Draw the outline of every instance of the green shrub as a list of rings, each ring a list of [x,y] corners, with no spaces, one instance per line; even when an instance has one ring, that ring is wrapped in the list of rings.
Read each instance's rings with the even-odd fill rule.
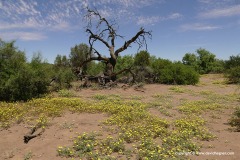
[[[26,101],[30,99],[35,97],[39,97],[40,95],[44,94],[48,92],[47,86],[49,83],[49,71],[45,68],[50,64],[43,63],[40,54],[36,54],[32,59],[31,63],[27,63],[26,60],[25,53],[19,50],[14,46],[14,42],[4,42],[0,40],[0,96],[0,101],[19,101],[21,100]]]
[[[150,54],[146,51],[142,51],[138,52],[135,56],[134,61],[134,65],[137,66],[143,66],[143,67],[151,65],[150,64]]]
[[[225,63],[225,68],[228,69],[233,68],[239,66],[240,66],[240,54],[236,55],[238,56],[230,56],[229,61],[228,59]]]
[[[240,83],[240,66],[235,67],[231,68],[227,71],[227,74],[226,75],[230,83]]]
[[[199,75],[195,70],[190,67],[184,65],[180,63],[172,63],[174,64],[169,65],[163,69],[162,68],[161,74],[159,77],[159,81],[160,83],[169,84],[176,84],[185,85],[194,84],[198,83],[199,79]]]
[[[51,86],[53,87],[52,90],[57,91],[62,89],[66,89],[67,87],[67,89],[71,87],[71,84],[70,83],[75,79],[75,75],[74,74],[70,68],[60,68],[54,71],[56,71],[54,78],[55,78],[55,83]]]
[[[62,97],[73,97],[74,95],[71,91],[64,89],[62,89],[58,91],[59,96]]]
[[[224,73],[225,69],[224,65],[225,65],[224,61],[222,60],[216,59],[216,60],[213,64],[211,71],[211,73]]]
[[[237,131],[240,131],[240,107],[237,107],[234,113],[233,114],[232,118],[230,120],[230,124],[232,127],[236,127]]]

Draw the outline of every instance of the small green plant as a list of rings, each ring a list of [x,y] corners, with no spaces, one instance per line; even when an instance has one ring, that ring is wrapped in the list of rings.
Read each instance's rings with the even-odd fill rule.
[[[43,115],[41,115],[36,121],[37,123],[35,127],[37,128],[41,128],[43,129],[48,125],[48,121],[49,122],[47,117]]]
[[[58,95],[61,97],[73,97],[74,95],[72,92],[66,89],[62,89],[58,91]]]
[[[108,96],[106,95],[97,94],[92,97],[93,98],[97,100],[104,100],[108,98]]]
[[[235,109],[235,113],[234,111],[232,118],[231,116],[230,122],[229,122],[232,127],[235,127],[238,132],[240,132],[240,107],[238,107]]]
[[[24,155],[24,160],[31,160],[33,156],[33,153],[31,151],[29,152],[28,153]]]
[[[140,96],[134,95],[130,97],[131,99],[135,100],[139,100],[143,99],[143,96]]]
[[[200,100],[196,101],[188,101],[184,102],[181,106],[178,107],[180,111],[186,113],[186,114],[190,114],[197,113],[197,114],[211,110],[218,110],[222,108],[223,106],[221,104],[210,101],[203,100]]]
[[[178,86],[172,86],[174,87],[170,87],[169,90],[170,90],[177,93],[183,93],[187,90],[183,88]]]

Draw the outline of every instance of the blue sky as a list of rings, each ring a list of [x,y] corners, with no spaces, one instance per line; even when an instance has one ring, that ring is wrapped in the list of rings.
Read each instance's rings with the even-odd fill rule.
[[[16,44],[20,50],[24,50],[29,61],[35,52],[41,52],[42,56],[52,64],[57,54],[64,55],[69,55],[71,47],[77,44],[84,43],[88,43],[88,36],[85,31],[86,22],[83,19],[84,12],[83,8],[87,6],[91,8],[97,8],[100,13],[109,20],[115,20],[119,26],[118,30],[119,34],[123,35],[125,39],[117,39],[116,48],[120,47],[124,42],[132,37],[142,27],[152,31],[152,39],[147,39],[148,45],[148,51],[155,56],[172,60],[181,60],[185,53],[195,53],[196,49],[200,48],[204,48],[215,54],[220,59],[227,59],[232,55],[236,55],[240,53],[240,0],[0,0],[0,38],[5,41],[16,40]],[[109,55],[107,50],[102,44],[96,44],[95,48],[104,55]],[[122,55],[137,53],[137,46],[133,45],[126,51],[122,52]]]

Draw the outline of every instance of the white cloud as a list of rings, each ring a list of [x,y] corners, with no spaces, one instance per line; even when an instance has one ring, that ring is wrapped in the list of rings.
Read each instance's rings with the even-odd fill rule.
[[[140,16],[139,18],[138,16],[137,24],[140,25],[153,25],[159,22],[160,21],[160,17],[158,16],[146,17]]]
[[[179,13],[174,13],[170,15],[165,19],[178,19],[183,17],[183,15]]]
[[[178,19],[184,17],[179,13],[174,13],[172,14],[171,14],[165,17],[155,16],[139,16],[137,20],[137,25],[143,25],[141,26],[148,25],[154,25],[159,22],[162,21],[171,20]]]
[[[124,23],[133,22],[133,21],[139,25],[153,25],[163,20],[172,19],[176,19],[182,16],[178,13],[174,13],[164,18],[159,16],[150,15],[146,16],[140,16],[138,15],[143,7],[159,4],[164,2],[164,0],[102,0],[98,1],[90,0],[72,0],[64,1],[52,0],[47,3],[45,1],[31,0],[23,0],[13,1],[15,0],[2,1],[0,0],[0,32],[5,32],[4,36],[9,37],[14,39],[18,38],[26,40],[30,40],[35,38],[27,38],[30,37],[37,37],[36,39],[46,38],[46,36],[42,36],[40,32],[37,36],[36,32],[51,31],[70,31],[77,28],[81,27],[86,24],[82,21],[84,14],[83,8],[87,6],[94,7],[98,8],[98,10],[105,18],[118,20]],[[34,31],[35,34],[27,32],[25,32],[29,30]],[[7,36],[6,32],[7,33],[12,33]]]
[[[54,31],[58,30],[59,32],[59,30],[62,31],[67,31],[75,27],[71,27],[69,23],[67,22],[61,22],[57,24],[50,29]]]
[[[181,26],[180,27],[181,31],[208,31],[212,30],[221,29],[221,28],[220,26],[210,25],[198,23],[195,23],[191,24],[185,24]]]
[[[0,33],[0,37],[4,38],[2,39],[10,40],[14,40],[19,39],[25,41],[39,40],[43,40],[43,39],[47,38],[44,34],[36,32],[6,32],[4,33]]]
[[[235,6],[230,6],[223,8],[214,9],[203,13],[200,13],[199,16],[201,18],[212,18],[227,17],[233,16],[240,15],[240,5],[233,5]]]

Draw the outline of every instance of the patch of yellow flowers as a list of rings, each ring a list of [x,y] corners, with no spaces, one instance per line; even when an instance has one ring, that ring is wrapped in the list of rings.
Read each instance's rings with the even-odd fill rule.
[[[192,141],[196,138],[203,140],[208,140],[214,137],[204,127],[205,121],[198,117],[185,117],[171,122],[152,115],[147,110],[149,105],[135,101],[120,101],[118,96],[117,98],[106,99],[99,96],[97,101],[84,101],[78,98],[44,98],[36,99],[23,103],[10,103],[0,102],[0,123],[1,127],[8,127],[12,124],[21,121],[28,122],[29,119],[34,120],[40,126],[44,128],[49,122],[50,117],[57,117],[63,115],[64,111],[94,113],[99,112],[108,113],[110,117],[103,123],[106,127],[115,126],[118,134],[104,139],[96,133],[85,133],[76,137],[73,141],[73,145],[68,147],[59,146],[57,150],[59,156],[66,157],[76,157],[85,159],[117,159],[116,157],[122,157],[129,158],[133,156],[137,157],[139,159],[178,159],[185,158],[176,154],[177,152],[192,151],[198,151],[200,146]],[[206,110],[212,107],[207,102],[201,101],[199,102],[187,102],[182,106],[179,109],[184,112],[198,113],[200,111],[199,107]],[[133,144],[137,146],[130,148],[125,147]],[[218,108],[217,104],[212,108]],[[193,109],[192,106],[198,107]]]

